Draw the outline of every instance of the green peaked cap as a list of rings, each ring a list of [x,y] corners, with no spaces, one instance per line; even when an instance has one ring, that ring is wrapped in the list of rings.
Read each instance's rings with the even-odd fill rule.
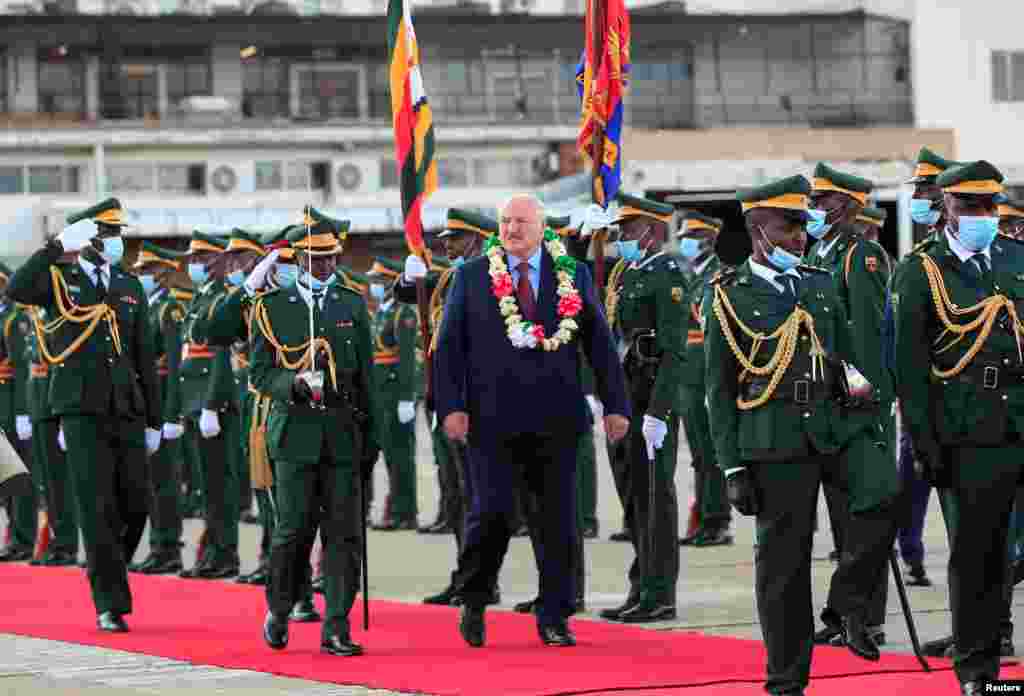
[[[865,222],[879,226],[883,225],[887,217],[887,211],[884,209],[873,207],[864,208],[859,214],[858,218]]]
[[[907,184],[926,183],[932,181],[940,174],[958,163],[944,158],[935,153],[927,147],[922,147],[918,154],[913,177],[906,182]]]
[[[448,208],[446,228],[436,235],[442,238],[466,232],[473,232],[482,236],[488,237],[498,232],[498,225],[497,221],[485,215],[458,208]]]
[[[866,179],[836,170],[823,163],[818,163],[814,172],[813,187],[814,191],[836,191],[844,193],[857,200],[865,206],[867,195],[873,190],[873,183]]]
[[[229,252],[238,251],[255,251],[260,253],[264,252],[263,245],[260,234],[252,232],[237,227],[232,229],[228,240],[228,244],[225,250]]]
[[[181,252],[165,248],[149,241],[143,241],[140,246],[139,252],[133,268],[139,268],[151,263],[157,263],[180,268],[181,260],[188,255],[188,252]]]
[[[306,211],[303,222],[303,230],[308,223],[312,234],[330,233],[336,236],[341,240],[344,241],[350,229],[350,220],[336,219],[325,214],[310,206]]]
[[[799,213],[804,219],[808,219],[809,197],[812,189],[809,181],[801,175],[797,175],[770,182],[761,186],[745,188],[738,190],[736,195],[744,213],[755,208],[774,208]]]
[[[978,160],[949,168],[938,176],[935,183],[945,192],[966,195],[997,195],[1003,192],[1003,175],[995,166],[984,160]]]
[[[228,245],[228,241],[225,237],[197,229],[192,232],[189,253],[193,253],[205,251],[223,251]]]
[[[118,199],[111,197],[87,209],[69,214],[66,218],[66,224],[70,225],[82,220],[90,219],[95,222],[118,226],[125,226],[122,205]]]
[[[371,280],[365,275],[358,272],[344,264],[338,264],[337,268],[335,272],[342,281],[343,284],[361,293],[365,292]]]
[[[724,223],[721,219],[705,215],[695,211],[686,211],[684,218],[685,225],[681,226],[677,236],[682,236],[688,231],[694,231],[704,229],[711,229],[718,233],[723,227]]]
[[[295,251],[308,251],[314,255],[326,255],[342,253],[341,238],[336,231],[326,226],[305,228],[305,225],[292,225],[285,237]],[[346,229],[348,221],[335,221],[346,223]]]
[[[620,192],[616,198],[618,205],[618,221],[633,217],[646,217],[655,219],[662,222],[669,222],[675,210],[673,205],[626,194]]]
[[[382,257],[375,257],[373,264],[367,273],[371,280],[375,280],[379,278],[384,278],[395,279],[404,272],[404,264]]]

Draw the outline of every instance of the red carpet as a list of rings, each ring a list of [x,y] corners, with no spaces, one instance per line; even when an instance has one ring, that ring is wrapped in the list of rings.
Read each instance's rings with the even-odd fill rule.
[[[266,606],[260,589],[232,584],[135,575],[131,577],[136,613],[127,619],[133,631],[115,636],[95,630],[95,619],[83,570],[0,565],[0,633],[9,633],[112,648],[227,668],[245,669],[319,681],[451,696],[553,696],[557,694],[708,694],[712,696],[752,696],[760,694],[765,662],[760,642],[682,632],[659,632],[587,620],[572,622],[580,645],[573,650],[541,647],[532,618],[505,611],[488,611],[488,646],[480,650],[467,647],[458,635],[456,609],[382,601],[372,602],[372,627],[368,634],[354,624],[352,636],[368,650],[361,658],[334,658],[318,653],[320,624],[293,624],[289,649],[276,653],[263,644],[260,630]],[[866,663],[837,648],[816,649],[811,694],[850,696],[871,693],[919,696],[957,692],[956,679],[943,661],[933,661],[945,671],[924,675],[911,655],[885,655],[880,663]],[[361,604],[357,602],[352,620],[361,615]],[[1013,668],[1016,673],[1003,676],[1024,676],[1024,670]]]

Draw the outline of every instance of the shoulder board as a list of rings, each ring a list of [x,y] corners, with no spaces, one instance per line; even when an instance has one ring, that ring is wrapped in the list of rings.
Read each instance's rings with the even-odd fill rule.
[[[708,282],[713,285],[726,284],[734,280],[737,274],[737,269],[734,267],[727,267],[719,270]]]
[[[831,275],[831,271],[827,269],[822,268],[803,264],[798,264],[797,269],[802,273],[814,273],[826,275]]]
[[[912,248],[911,253],[915,253],[928,250],[932,246],[937,242],[933,237],[928,237],[917,244]]]
[[[1024,245],[1024,240],[1019,239],[1001,232],[997,235],[1000,241],[1007,241],[1016,243]]]
[[[339,288],[346,291],[362,299],[362,294],[357,290],[345,284],[340,284],[335,286]]]

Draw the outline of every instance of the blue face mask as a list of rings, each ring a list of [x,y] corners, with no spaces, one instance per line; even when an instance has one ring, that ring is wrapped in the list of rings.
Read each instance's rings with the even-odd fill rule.
[[[958,237],[961,243],[972,252],[981,252],[989,247],[998,234],[999,217],[960,216],[958,227]]]
[[[123,257],[124,251],[124,242],[122,237],[117,236],[115,237],[107,237],[102,239],[103,249],[99,252],[101,257],[110,265],[115,265],[119,263]]]
[[[815,209],[809,209],[808,213],[810,217],[806,224],[806,230],[809,235],[818,241],[827,234],[831,229],[833,225],[826,223],[827,215],[826,211]]]
[[[679,246],[680,254],[685,260],[691,261],[697,258],[700,253],[701,247],[701,240],[693,238],[684,238],[680,240]]]
[[[190,279],[194,285],[199,286],[205,283],[208,278],[208,274],[204,266],[198,263],[188,263],[188,274]]]
[[[324,281],[320,280],[307,271],[303,273],[303,284],[307,285],[313,292],[319,292],[325,290],[331,283],[331,279]]]
[[[277,264],[275,267],[275,277],[278,285],[284,288],[289,288],[293,287],[298,277],[298,267],[292,264]]]
[[[236,287],[241,286],[245,280],[246,276],[245,272],[240,270],[234,270],[226,276],[226,280],[231,286]]]
[[[932,209],[932,201],[928,199],[915,199],[910,199],[910,212],[913,222],[922,225],[932,226],[936,224],[940,217],[941,211]]]
[[[758,241],[762,246],[762,250],[765,254],[769,263],[780,271],[785,272],[794,268],[802,262],[802,256],[795,255],[782,248],[768,242],[765,234],[763,228],[759,228],[764,241]],[[766,242],[772,249],[769,255],[765,246]]]
[[[139,275],[138,278],[147,296],[152,295],[157,287],[155,277],[153,274],[146,274],[142,275]]]
[[[451,263],[453,267],[457,268],[465,263],[465,258],[461,256],[451,260]]]
[[[369,292],[372,297],[379,302],[383,300],[386,294],[384,286],[378,284],[374,284],[369,287]]]
[[[631,240],[627,241],[616,241],[615,243],[619,256],[627,262],[634,262],[642,259],[642,251],[639,245],[639,240]]]

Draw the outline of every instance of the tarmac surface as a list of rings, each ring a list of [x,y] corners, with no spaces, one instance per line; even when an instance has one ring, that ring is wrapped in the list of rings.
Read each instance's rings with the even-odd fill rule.
[[[291,679],[255,672],[194,665],[161,658],[66,643],[0,634],[0,696],[34,696],[38,694],[126,696],[179,694],[186,689],[193,696],[393,696],[396,692]],[[683,547],[677,598],[679,620],[647,625],[650,630],[682,629],[756,639],[761,637],[753,596],[753,521],[737,516],[733,523],[734,545],[702,549]],[[455,558],[453,537],[401,532],[369,532],[371,597],[416,603],[445,587]],[[630,544],[611,542],[607,536],[621,528],[621,512],[603,445],[604,434],[598,427],[598,511],[601,538],[587,542],[587,618],[596,619],[598,610],[621,603],[626,587],[625,572],[633,556]],[[951,627],[946,580],[947,547],[941,514],[934,495],[928,513],[925,536],[927,571],[934,584],[931,588],[907,588],[921,641],[949,634]],[[531,598],[536,592],[536,573],[528,538],[513,539],[500,579],[502,609],[510,610],[514,603]],[[418,416],[418,494],[421,524],[432,522],[437,510],[436,474],[423,410]],[[820,610],[834,566],[827,557],[834,547],[822,496],[819,509],[819,530],[814,539],[813,577],[816,612]],[[911,652],[910,642],[894,584],[890,581],[886,651]],[[693,496],[691,458],[684,442],[680,448],[676,480],[682,525]],[[253,570],[257,562],[259,527],[241,524],[242,572]],[[191,566],[202,522],[188,519],[185,532],[185,564]],[[375,472],[377,516],[387,490],[386,470],[380,461]],[[261,625],[253,623],[252,641],[261,641]],[[1014,600],[1014,616],[1024,611],[1024,602]],[[138,559],[147,554],[145,538]],[[372,630],[365,646],[372,650]]]

